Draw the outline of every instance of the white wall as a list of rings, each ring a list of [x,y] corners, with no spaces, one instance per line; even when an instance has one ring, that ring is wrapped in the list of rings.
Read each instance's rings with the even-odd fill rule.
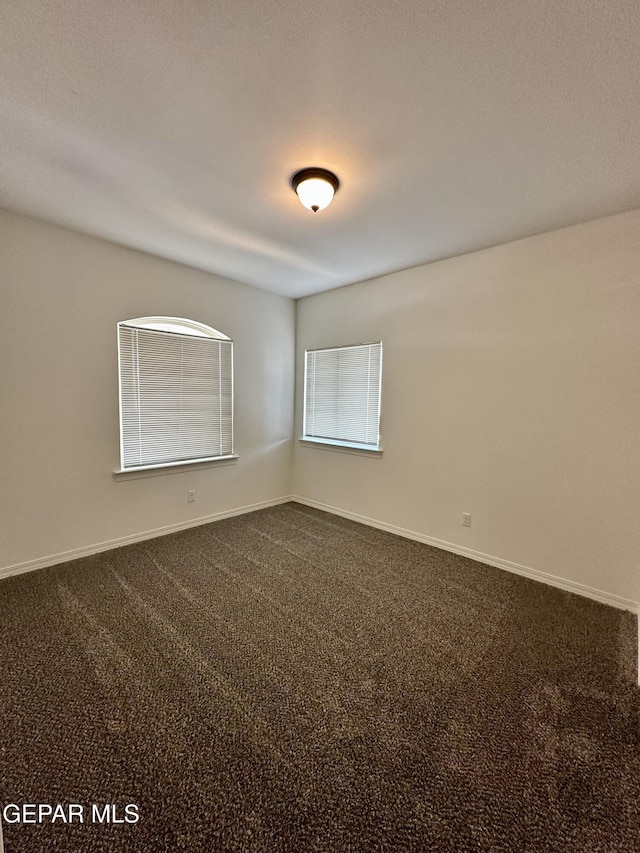
[[[306,298],[297,303],[297,437],[301,434],[303,352],[307,348],[383,340],[382,458],[377,459],[295,444],[294,491],[298,496],[637,602],[640,596],[640,211],[634,211]],[[472,513],[472,528],[461,527],[461,512]]]
[[[290,494],[293,400],[294,304],[291,300],[25,217],[0,210],[0,569],[41,559]],[[120,319],[159,314],[194,319],[227,333],[234,340],[236,448],[240,460],[234,464],[117,482],[112,473],[119,465],[118,396],[116,324]],[[196,503],[185,502],[188,489],[196,489]]]
[[[519,565],[636,602],[640,601],[640,375],[640,210],[313,296],[297,302],[297,437],[300,433],[303,349],[382,339],[384,343],[383,408],[383,456],[379,459],[296,445],[291,483],[294,338],[294,304],[290,300],[22,216],[0,210],[0,570],[250,505],[290,494]],[[222,330],[235,340],[237,464],[117,481],[112,474],[119,465],[116,334],[117,320],[149,314],[183,315]],[[473,513],[471,529],[461,527],[461,512]],[[198,491],[195,505],[185,502],[188,489]]]

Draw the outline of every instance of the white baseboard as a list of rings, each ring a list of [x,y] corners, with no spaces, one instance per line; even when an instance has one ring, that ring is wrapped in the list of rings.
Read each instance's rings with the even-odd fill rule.
[[[0,568],[0,579],[7,577],[21,574],[127,545],[154,538],[205,524],[225,518],[243,514],[294,500],[292,496],[288,495],[228,510],[162,527],[88,546],[67,551],[37,559]]]
[[[392,533],[446,550],[488,565],[514,573],[591,599],[621,609],[627,610],[640,615],[640,603],[569,580],[552,575],[526,566],[521,565],[442,540],[419,533],[300,496],[294,495],[290,500],[337,515]]]

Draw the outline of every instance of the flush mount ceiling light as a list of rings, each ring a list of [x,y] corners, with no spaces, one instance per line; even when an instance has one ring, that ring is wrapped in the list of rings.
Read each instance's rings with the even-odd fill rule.
[[[336,175],[324,168],[306,168],[295,173],[291,179],[291,185],[303,205],[314,213],[327,207],[331,202],[335,193],[339,187],[339,181]]]

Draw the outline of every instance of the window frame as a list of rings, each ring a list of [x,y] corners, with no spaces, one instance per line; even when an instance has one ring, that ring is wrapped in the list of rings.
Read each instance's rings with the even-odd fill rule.
[[[196,466],[203,464],[228,463],[239,458],[235,452],[235,411],[234,360],[233,340],[223,333],[205,324],[190,319],[164,316],[148,316],[120,321],[116,324],[118,364],[119,449],[120,455],[120,466],[114,471],[116,475],[138,474],[143,475],[147,472],[170,473],[172,468],[180,470],[186,466]],[[230,343],[231,452],[221,455],[198,457],[139,465],[124,465],[125,458],[123,420],[123,379],[120,330],[124,327],[165,334],[174,334],[199,338],[204,338]]]
[[[306,348],[304,352],[303,375],[303,406],[302,435],[299,440],[304,445],[314,446],[329,450],[335,450],[354,453],[361,455],[380,456],[382,452],[381,425],[382,401],[382,379],[383,345],[381,340],[362,343],[338,345],[323,347]],[[343,439],[326,437],[319,437],[307,434],[307,409],[308,355],[312,353],[363,348],[374,346],[379,346],[380,350],[377,415],[378,425],[378,440],[377,445]]]

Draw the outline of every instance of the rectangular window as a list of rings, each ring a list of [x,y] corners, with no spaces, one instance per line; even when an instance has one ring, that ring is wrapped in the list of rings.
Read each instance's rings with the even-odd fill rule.
[[[232,341],[118,324],[120,393],[121,445],[121,468],[125,470],[215,459],[233,454],[233,408]]]
[[[379,424],[380,416],[382,354],[382,344],[378,342],[366,344],[305,351],[304,424],[303,439],[324,443],[369,450],[380,450]]]

